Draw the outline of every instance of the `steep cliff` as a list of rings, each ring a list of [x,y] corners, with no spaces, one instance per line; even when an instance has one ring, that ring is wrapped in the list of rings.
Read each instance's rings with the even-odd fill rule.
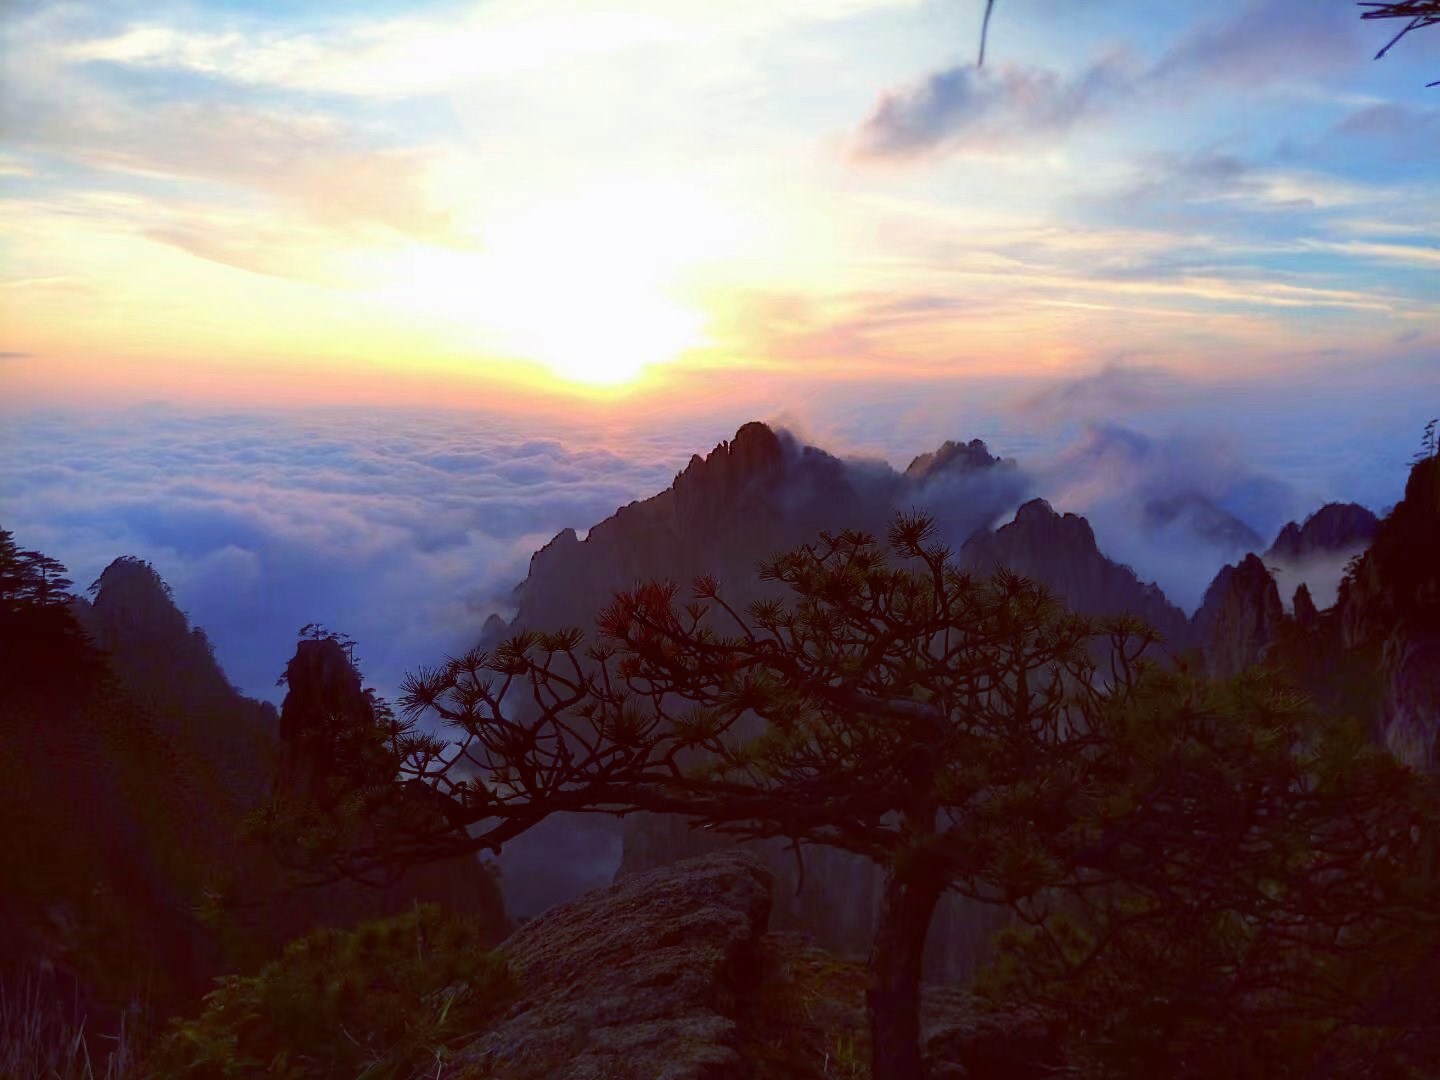
[[[1342,585],[1338,603],[1341,639],[1346,650],[1375,656],[1380,680],[1379,735],[1401,758],[1419,767],[1440,768],[1440,615],[1440,479],[1440,458],[1430,457],[1416,463],[1409,476],[1404,497],[1379,526],[1370,546]]]
[[[363,775],[393,775],[393,763],[378,752],[373,736],[382,706],[366,687],[348,649],[337,636],[322,634],[299,641],[284,674],[287,691],[280,713],[280,743],[274,793],[285,798],[332,807],[343,793],[331,780],[356,768],[357,754],[376,759],[362,768]],[[292,893],[277,891],[267,899],[264,920],[277,944],[321,926],[344,927],[405,912],[418,903],[438,903],[448,910],[480,916],[480,922],[498,937],[507,925],[496,872],[472,856],[462,856],[412,867],[397,880],[380,887],[345,881]]]
[[[1236,565],[1224,567],[1208,588],[1201,606],[1194,617],[1194,627],[1204,653],[1206,671],[1213,678],[1230,678],[1259,663],[1280,634],[1284,613],[1276,583],[1263,562],[1252,553]]]

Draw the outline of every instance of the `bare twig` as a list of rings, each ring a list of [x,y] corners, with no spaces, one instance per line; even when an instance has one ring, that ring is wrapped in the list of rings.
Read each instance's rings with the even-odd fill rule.
[[[1375,59],[1383,58],[1392,48],[1413,31],[1435,25],[1440,24],[1440,0],[1375,0],[1360,0],[1359,6],[1367,9],[1361,16],[1364,20],[1395,19],[1404,20],[1404,25],[1376,54]],[[1432,87],[1440,84],[1438,80],[1426,85]]]
[[[982,23],[977,67],[983,67],[985,58],[988,35],[988,29],[996,0],[987,0]]]

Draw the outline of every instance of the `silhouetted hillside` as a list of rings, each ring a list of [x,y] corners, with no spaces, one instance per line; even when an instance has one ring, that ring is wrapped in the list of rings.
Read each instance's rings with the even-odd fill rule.
[[[83,997],[114,1005],[141,991],[157,1003],[182,999],[201,991],[210,975],[240,956],[199,921],[204,893],[240,859],[236,830],[242,814],[263,791],[264,773],[255,771],[272,710],[240,697],[228,685],[148,567],[135,562],[106,581],[120,586],[120,597],[102,587],[94,608],[65,594],[58,603],[11,608],[3,654],[39,653],[26,671],[9,672],[0,692],[0,755],[7,763],[0,878],[15,884],[3,897],[15,961],[37,960],[78,984]],[[224,781],[237,765],[203,749],[208,745],[252,746],[251,779],[259,785],[244,799]],[[117,652],[104,652],[83,629],[88,624]],[[32,630],[67,623],[64,640]],[[209,687],[213,693],[181,695],[190,686]]]
[[[455,910],[479,915],[497,939],[506,924],[495,876],[472,859],[421,868],[384,890],[344,881],[320,890],[289,891],[285,872],[262,846],[245,839],[245,819],[276,792],[297,793],[280,764],[307,761],[307,735],[319,723],[348,722],[359,704],[371,708],[351,661],[332,640],[302,642],[290,667],[285,726],[278,723],[275,708],[240,696],[217,665],[203,631],[191,627],[153,567],[135,558],[118,559],[101,575],[88,602],[63,589],[25,585],[26,562],[7,534],[0,534],[0,749],[7,776],[0,797],[0,980],[21,971],[51,971],[56,990],[99,1030],[133,998],[162,1015],[196,999],[219,973],[249,969],[307,930],[408,911],[419,900],[442,900]]]

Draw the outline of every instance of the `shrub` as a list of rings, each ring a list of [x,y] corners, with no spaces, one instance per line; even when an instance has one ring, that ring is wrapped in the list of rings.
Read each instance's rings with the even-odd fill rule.
[[[253,976],[222,977],[197,1020],[177,1021],[159,1054],[163,1074],[205,1077],[245,1076],[406,1078],[434,1073],[437,1062],[446,1060],[457,1042],[475,1031],[510,996],[512,985],[502,956],[484,947],[485,933],[479,921],[447,914],[433,906],[422,906],[405,915],[366,923],[347,931],[320,929],[287,945],[281,957]]]

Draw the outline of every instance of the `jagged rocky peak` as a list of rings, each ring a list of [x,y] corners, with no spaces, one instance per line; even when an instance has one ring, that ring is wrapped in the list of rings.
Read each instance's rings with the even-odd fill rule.
[[[978,438],[964,444],[947,439],[937,450],[921,454],[914,458],[904,472],[904,476],[909,480],[922,481],[947,472],[966,472],[988,468],[1001,464],[1003,460],[992,455],[984,442]]]
[[[787,451],[781,436],[764,423],[752,420],[739,428],[732,440],[720,442],[706,457],[693,456],[685,471],[677,477],[676,488],[699,486],[730,493],[748,484],[773,478],[783,470]]]
[[[344,645],[337,638],[327,636],[299,641],[295,653],[287,665],[285,675],[288,691],[281,708],[281,736],[286,739],[298,733],[297,725],[331,714],[351,715],[357,712],[370,713],[371,706],[362,686],[361,677]]]
[[[1066,563],[1100,557],[1093,530],[1085,518],[1072,513],[1059,514],[1044,498],[1034,498],[1021,505],[1012,521],[993,532],[979,532],[964,545],[961,558],[968,565],[981,570],[1003,565],[1038,578],[1049,586],[1044,576],[1030,571],[1040,565],[1053,565],[1058,569]]]
[[[1266,554],[1266,558],[1293,562],[1311,558],[1317,555],[1351,552],[1367,546],[1373,539],[1379,527],[1379,518],[1365,507],[1354,503],[1328,503],[1309,516],[1302,525],[1292,521],[1283,527]]]
[[[1157,629],[1170,649],[1183,648],[1190,644],[1190,625],[1182,612],[1168,601],[1157,585],[1141,582],[1129,567],[1113,562],[1099,551],[1093,530],[1084,516],[1057,512],[1046,500],[1037,498],[1022,504],[1012,521],[995,531],[983,530],[970,537],[961,550],[960,563],[974,573],[990,573],[1000,565],[1039,582],[1074,612],[1096,616],[1133,615]]]
[[[176,606],[170,588],[149,562],[130,556],[125,556],[112,561],[92,586],[95,600],[89,605],[98,621],[114,630],[141,634],[148,638],[186,635],[189,631],[187,620]]]
[[[341,726],[366,727],[375,717],[372,699],[363,689],[360,675],[346,647],[331,635],[301,640],[284,673],[288,691],[282,705],[279,724],[280,752],[277,788],[283,792],[313,796],[323,791],[322,781],[333,763],[329,759],[336,732]]]
[[[1263,561],[1252,552],[1237,564],[1222,568],[1210,585],[1194,620],[1204,653],[1207,671],[1214,677],[1230,678],[1258,663],[1278,635],[1284,614],[1277,585]]]

